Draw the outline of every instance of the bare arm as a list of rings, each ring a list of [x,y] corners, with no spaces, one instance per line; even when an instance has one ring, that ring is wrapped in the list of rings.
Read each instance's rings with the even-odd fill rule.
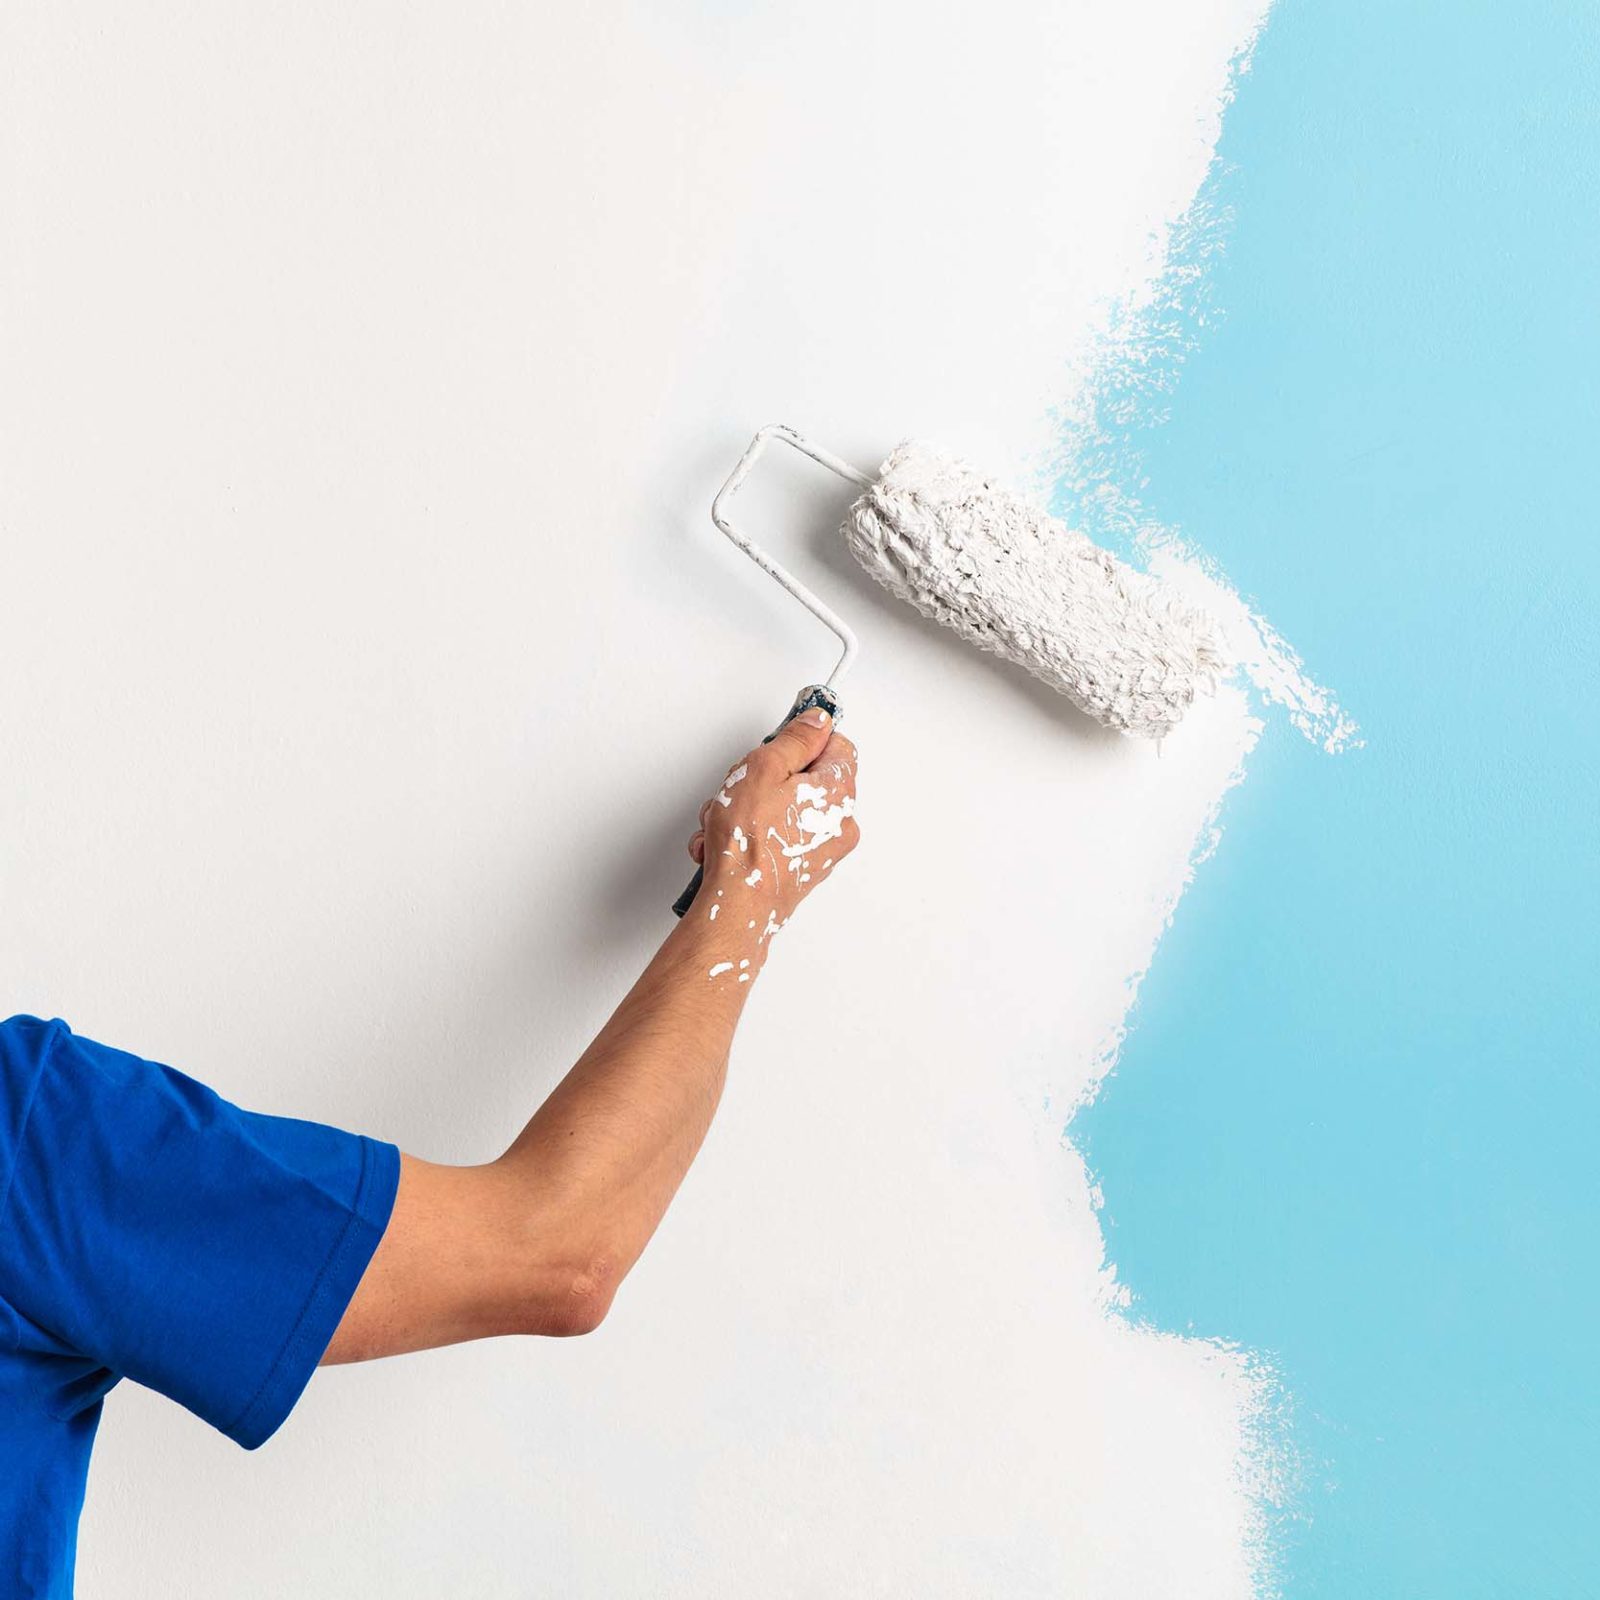
[[[327,1363],[357,1360],[509,1333],[573,1334],[591,1330],[603,1318],[622,1279],[640,1256],[698,1150],[719,1100],[734,1030],[776,934],[793,910],[854,846],[855,751],[813,710],[737,763],[703,810],[689,853],[706,868],[700,894],[591,1045],[499,1160],[477,1167],[447,1167],[404,1156],[399,1192],[389,1226],[323,1359]]]

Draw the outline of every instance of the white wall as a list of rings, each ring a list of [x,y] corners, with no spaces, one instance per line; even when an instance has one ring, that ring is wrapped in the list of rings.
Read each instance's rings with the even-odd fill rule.
[[[707,500],[756,424],[786,419],[870,466],[904,433],[930,434],[1019,479],[1050,446],[1049,413],[1105,304],[1155,265],[1152,238],[1189,203],[1208,161],[1231,54],[1249,38],[1263,0],[1000,1],[939,16],[906,0],[799,7],[79,5],[12,0],[2,22],[0,729],[0,1014],[29,1009],[194,1073],[244,1104],[361,1127],[439,1160],[494,1154],[572,1059],[666,928],[695,808],[713,775],[831,661],[828,638],[714,535]],[[1196,840],[1252,733],[1242,697],[1220,696],[1162,754],[1103,735],[1044,690],[901,611],[848,565],[831,532],[845,495],[804,463],[779,460],[748,492],[749,519],[859,626],[864,645],[845,724],[862,748],[862,851],[787,932],[751,1006],[709,1148],[604,1330],[583,1342],[501,1342],[320,1375],[279,1438],[248,1457],[169,1404],[125,1384],[108,1403],[83,1527],[81,1592],[94,1600],[228,1596],[1235,1596],[1249,1591],[1251,1511],[1237,1472],[1249,1387],[1232,1357],[1106,1318],[1107,1277],[1084,1171],[1058,1130],[1121,1019]]]

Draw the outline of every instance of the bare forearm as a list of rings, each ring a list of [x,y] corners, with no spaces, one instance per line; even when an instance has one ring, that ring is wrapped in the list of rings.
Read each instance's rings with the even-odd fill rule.
[[[499,1160],[477,1167],[451,1167],[404,1156],[395,1215],[323,1361],[346,1362],[500,1334],[587,1332],[603,1319],[619,1284],[648,1242],[701,1143],[720,1097],[732,1036],[751,984],[712,979],[704,916],[677,925],[594,1041]]]
[[[689,846],[706,875],[699,895],[600,1033],[501,1158],[478,1167],[450,1167],[404,1156],[393,1216],[323,1360],[352,1361],[501,1333],[583,1333],[603,1319],[618,1285],[649,1241],[703,1140],[721,1094],[733,1033],[776,930],[853,845],[854,750],[821,714],[809,713],[729,770]]]
[[[732,1039],[747,995],[763,956],[763,947],[748,932],[734,945],[701,916],[679,922],[607,1024],[497,1164],[531,1191],[546,1195],[587,1239],[576,1246],[594,1256],[594,1273],[612,1288],[632,1266],[654,1232],[705,1136],[721,1095]],[[732,971],[711,972],[725,961]]]

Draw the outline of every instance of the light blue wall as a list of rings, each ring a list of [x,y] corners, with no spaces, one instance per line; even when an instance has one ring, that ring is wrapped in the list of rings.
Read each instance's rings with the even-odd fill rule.
[[[1236,214],[1209,286],[1226,320],[1205,330],[1163,426],[1141,437],[1149,509],[1209,550],[1361,722],[1367,748],[1330,759],[1275,719],[1225,809],[1222,849],[1202,867],[1147,980],[1117,1076],[1072,1129],[1104,1185],[1111,1254],[1136,1297],[1133,1315],[1270,1352],[1292,1393],[1306,1476],[1281,1535],[1288,1596],[1585,1598],[1600,1595],[1600,1150],[1597,615],[1600,611],[1600,6],[1533,0],[1281,0],[1226,121],[1220,194]]]

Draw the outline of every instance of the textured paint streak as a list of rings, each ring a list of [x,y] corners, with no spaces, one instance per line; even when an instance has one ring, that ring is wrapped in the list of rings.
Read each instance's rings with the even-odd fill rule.
[[[1219,226],[1214,196],[1209,192],[1174,238],[1175,255],[1158,278],[1159,292],[1142,291],[1118,311],[1105,335],[1093,344],[1094,358],[1050,469],[1057,508],[1099,542],[1124,549],[1170,592],[1201,611],[1220,632],[1218,659],[1247,679],[1264,704],[1281,708],[1298,731],[1331,755],[1361,744],[1359,729],[1333,693],[1311,678],[1299,653],[1265,617],[1242,598],[1215,555],[1154,514],[1128,486],[1145,481],[1133,441],[1167,414],[1154,400],[1167,397],[1208,321],[1203,311],[1211,280],[1197,269],[1200,261],[1210,268],[1220,255]]]

